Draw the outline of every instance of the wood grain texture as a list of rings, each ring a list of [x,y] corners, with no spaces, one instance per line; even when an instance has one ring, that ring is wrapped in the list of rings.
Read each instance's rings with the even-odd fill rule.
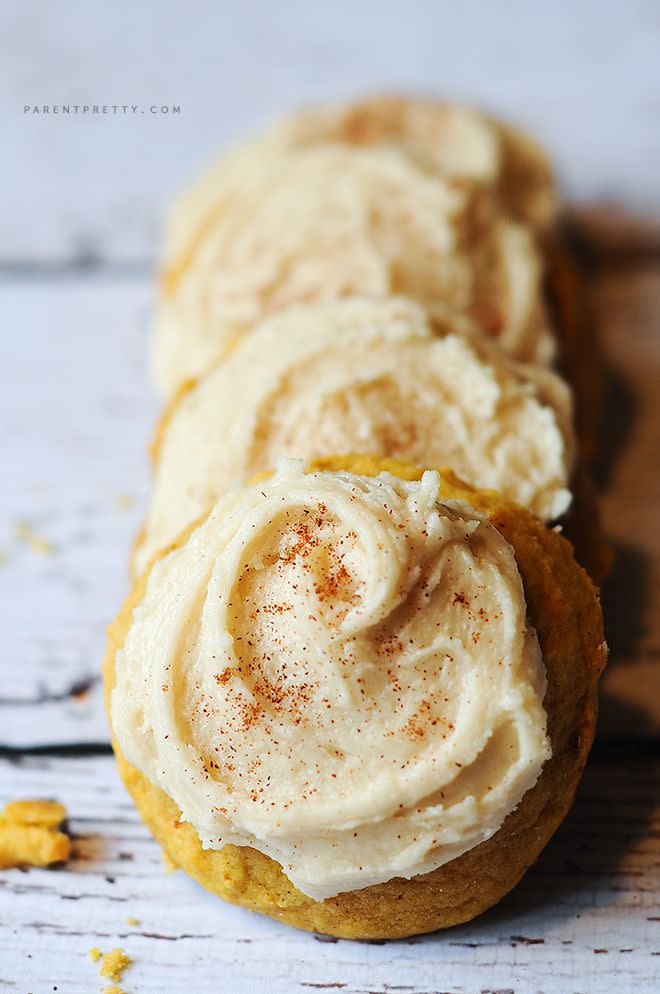
[[[279,994],[327,989],[356,994],[402,991],[414,994],[515,991],[519,994],[599,994],[610,989],[611,972],[618,968],[617,994],[654,991],[660,964],[657,838],[660,822],[656,793],[657,761],[649,760],[592,761],[573,811],[536,866],[513,894],[480,920],[445,933],[381,944],[334,941],[308,935],[226,904],[203,891],[181,873],[166,874],[156,845],[141,824],[118,779],[111,756],[91,759],[25,759],[0,766],[0,798],[53,792],[68,805],[75,857],[65,869],[8,871],[0,876],[0,989],[20,992],[57,990],[70,994],[94,990],[99,983],[96,968],[88,959],[88,948],[120,945],[136,960],[123,979],[126,992],[144,994],[193,990],[198,994],[268,992]],[[139,925],[127,925],[126,917],[138,918]]]
[[[155,412],[145,373],[146,334],[151,288],[145,283],[119,283],[102,277],[71,281],[3,283],[0,288],[4,327],[0,416],[0,448],[5,469],[0,494],[0,619],[5,633],[2,654],[12,671],[0,688],[0,745],[20,746],[69,742],[108,741],[99,677],[106,628],[127,588],[126,552],[140,517],[148,475],[145,449]]]

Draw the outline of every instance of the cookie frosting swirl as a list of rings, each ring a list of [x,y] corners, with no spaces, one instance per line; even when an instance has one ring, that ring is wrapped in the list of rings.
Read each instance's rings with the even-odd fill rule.
[[[208,215],[189,249],[166,267],[159,301],[153,350],[154,374],[161,389],[170,395],[186,378],[199,375],[221,355],[231,341],[250,330],[257,320],[294,304],[360,295],[386,297],[394,293],[406,294],[429,307],[446,304],[471,317],[510,354],[521,361],[550,362],[555,354],[554,337],[542,302],[542,259],[532,232],[502,215],[494,198],[481,187],[449,181],[393,149],[353,149],[332,145],[313,147],[282,158],[255,160]]]
[[[157,437],[154,485],[135,561],[137,572],[230,488],[274,467],[278,459],[293,453],[305,460],[343,452],[376,454],[435,465],[448,465],[473,485],[496,490],[546,521],[560,517],[568,509],[575,447],[572,430],[570,390],[551,370],[517,364],[481,335],[473,323],[446,309],[431,316],[412,300],[394,297],[385,299],[355,298],[297,307],[268,318],[239,341],[228,357],[210,370],[170,408]]]
[[[438,500],[439,474],[428,471],[420,482],[406,482],[385,474],[375,479],[342,472],[305,473],[300,464],[286,463],[272,478],[224,497],[184,544],[154,565],[117,662],[111,710],[114,731],[125,757],[175,800],[207,849],[233,844],[252,846],[276,860],[298,889],[317,900],[399,876],[409,877],[434,869],[492,836],[536,780],[549,751],[543,702],[545,675],[536,634],[527,620],[524,591],[512,549],[485,517],[464,502]]]

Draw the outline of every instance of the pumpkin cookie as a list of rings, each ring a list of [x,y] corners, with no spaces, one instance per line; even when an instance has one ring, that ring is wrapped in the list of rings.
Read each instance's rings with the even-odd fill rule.
[[[339,145],[318,145],[281,158],[258,158],[237,177],[226,197],[209,213],[191,246],[167,266],[159,299],[153,355],[155,377],[162,392],[170,396],[186,378],[199,375],[221,355],[228,343],[265,316],[294,304],[359,295],[378,297],[401,294],[413,297],[429,308],[448,307],[470,317],[509,354],[520,361],[550,362],[556,347],[542,304],[542,258],[532,231],[504,216],[491,193],[479,185],[454,181],[435,174],[395,148],[357,149]]]
[[[552,168],[547,154],[530,135],[466,105],[420,97],[380,94],[349,102],[304,108],[287,115],[262,133],[223,156],[177,199],[169,216],[166,234],[165,256],[167,264],[187,253],[207,219],[227,197],[232,188],[259,159],[271,159],[322,144],[337,144],[352,148],[398,148],[439,176],[479,183],[494,194],[505,213],[542,232],[552,227],[559,208]]]
[[[285,456],[309,459],[338,452],[361,452],[451,467],[465,479],[524,505],[544,521],[559,519],[569,508],[575,445],[571,425],[571,396],[563,381],[549,370],[517,363],[484,337],[473,322],[447,310],[431,316],[412,300],[396,297],[383,299],[356,298],[291,308],[262,322],[199,380],[188,385],[168,409],[153,444],[154,484],[144,529],[137,545],[135,566],[139,571],[192,521],[204,513],[229,489],[271,469]]]
[[[173,861],[218,895],[303,928],[354,938],[399,937],[465,922],[500,900],[536,858],[569,808],[593,736],[597,682],[606,658],[600,609],[593,585],[574,560],[570,544],[517,505],[465,485],[448,471],[423,471],[414,464],[357,456],[281,466],[276,475],[228,494],[138,581],[111,630],[105,672],[110,717],[120,770],[143,818]]]

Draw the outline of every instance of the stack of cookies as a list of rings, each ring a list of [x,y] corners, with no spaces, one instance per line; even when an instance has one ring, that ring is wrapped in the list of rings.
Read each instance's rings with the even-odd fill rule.
[[[169,219],[153,349],[154,378],[167,403],[152,445],[154,488],[133,556],[134,589],[112,629],[106,668],[109,710],[120,770],[145,820],[173,861],[221,896],[305,928],[351,937],[403,936],[465,921],[496,902],[534,860],[570,805],[593,734],[596,684],[606,658],[597,588],[607,568],[588,471],[597,425],[599,372],[583,292],[559,233],[557,196],[546,154],[527,136],[468,108],[427,100],[384,97],[296,113],[225,157],[176,203]]]

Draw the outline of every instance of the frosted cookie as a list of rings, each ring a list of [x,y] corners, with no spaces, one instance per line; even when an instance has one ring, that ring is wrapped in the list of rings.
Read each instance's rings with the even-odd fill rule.
[[[472,322],[446,310],[432,318],[417,304],[405,298],[353,298],[288,309],[267,319],[239,340],[229,354],[179,395],[165,415],[154,442],[154,484],[144,529],[137,545],[135,567],[139,570],[229,489],[273,468],[284,455],[309,459],[338,452],[362,452],[452,467],[465,479],[520,503],[544,520],[558,519],[568,510],[574,457],[570,390],[549,370],[516,363],[483,337]]]
[[[442,176],[475,181],[493,191],[505,213],[541,231],[551,227],[557,215],[558,202],[552,170],[547,154],[529,135],[467,106],[418,97],[379,95],[356,101],[301,109],[285,117],[264,132],[225,155],[177,200],[170,215],[166,236],[166,259],[170,262],[184,255],[195,241],[207,218],[226,198],[233,184],[258,162],[318,144],[335,143],[357,148],[395,147]]]
[[[593,736],[597,683],[606,654],[598,597],[566,541],[521,508],[461,484],[453,475],[360,457],[331,461],[308,473],[291,463],[266,480],[230,493],[139,580],[111,630],[104,675],[118,765],[141,815],[174,862],[219,896],[303,928],[354,938],[399,937],[465,922],[500,900],[533,862],[569,808]]]
[[[170,395],[187,377],[199,375],[224,352],[230,342],[262,317],[293,304],[362,294],[378,297],[404,293],[431,308],[441,305],[470,316],[516,360],[549,363],[556,347],[541,300],[542,260],[532,232],[502,215],[490,194],[478,186],[446,180],[398,151],[387,148],[365,149],[323,144],[283,157],[256,159],[232,184],[230,194],[209,214],[190,249],[169,266],[164,276],[158,309],[153,354],[154,373],[161,391]]]

